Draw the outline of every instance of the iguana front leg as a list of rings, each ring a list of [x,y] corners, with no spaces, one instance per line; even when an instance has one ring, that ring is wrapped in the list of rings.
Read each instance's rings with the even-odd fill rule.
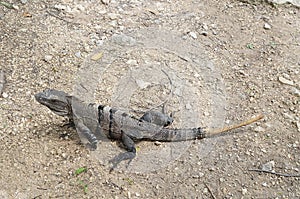
[[[122,131],[122,138],[121,136],[122,142],[123,144],[127,151],[128,152],[122,153],[121,153],[115,157],[111,160],[109,162],[113,164],[112,169],[111,167],[110,172],[115,169],[120,162],[124,160],[129,160],[129,163],[128,161],[127,166],[129,165],[132,160],[136,155],[136,150],[134,142],[131,138]]]
[[[79,135],[81,139],[82,140],[86,140],[88,141],[87,146],[89,148],[92,150],[96,150],[97,149],[97,145],[98,141],[96,137],[90,129],[80,120],[76,121],[76,128]]]

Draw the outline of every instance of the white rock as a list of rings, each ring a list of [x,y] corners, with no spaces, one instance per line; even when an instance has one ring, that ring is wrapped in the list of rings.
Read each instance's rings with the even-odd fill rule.
[[[109,25],[113,26],[111,27],[116,27],[118,24],[116,20],[113,20],[109,22]]]
[[[141,194],[137,192],[134,194],[138,197],[142,196],[141,195]]]
[[[296,88],[292,87],[290,91],[290,93],[298,97],[300,97],[300,90],[299,90]]]
[[[189,32],[189,34],[193,39],[197,39],[197,34],[194,32]]]
[[[157,2],[156,4],[157,10],[161,12],[162,10],[163,12],[165,8],[163,3]]]
[[[300,1],[298,0],[268,0],[277,4],[279,4],[290,3],[296,6],[300,7]]]
[[[66,153],[62,153],[61,155],[65,160],[67,158],[67,154]]]
[[[44,59],[47,63],[48,62],[54,57],[50,55],[49,55],[45,55]]]
[[[200,75],[199,73],[195,73],[194,76],[195,77],[197,78],[201,76]]]
[[[300,132],[300,122],[298,121],[297,120],[296,125],[299,132]]]
[[[270,161],[266,163],[261,166],[261,169],[264,171],[272,171],[275,164],[275,162],[274,161]]]
[[[102,46],[104,42],[103,40],[97,40],[96,43],[97,46]]]
[[[247,191],[247,189],[246,188],[242,188],[242,195],[246,195]]]
[[[140,79],[136,80],[137,85],[142,89],[143,89],[151,85],[151,83],[143,81],[144,80],[138,80]]]
[[[107,5],[108,4],[110,3],[110,0],[101,0],[102,3]]]
[[[264,24],[264,29],[268,30],[271,29],[271,25],[267,23]]]
[[[4,92],[3,91],[2,96],[3,98],[7,98],[8,96],[8,94]]]
[[[85,6],[84,8],[81,4],[77,4],[76,7],[78,10],[83,11],[85,10]]]
[[[76,52],[75,55],[78,59],[79,58],[81,57],[81,52]]]
[[[265,153],[267,152],[265,148],[261,148],[261,150],[264,154]]]
[[[203,23],[202,28],[207,31],[209,29],[207,24],[205,23]]]
[[[182,91],[180,88],[175,88],[174,93],[176,95],[180,97],[182,97],[183,96]]]
[[[291,115],[287,113],[282,113],[283,117],[286,119],[294,120],[294,117]]]
[[[193,107],[188,103],[188,104],[185,105],[186,109],[189,110]]]
[[[19,6],[15,5],[12,5],[13,9],[18,10],[19,10]]]
[[[126,64],[133,65],[137,65],[137,60],[129,59],[126,63]]]
[[[131,194],[128,190],[127,195],[127,197],[130,199],[131,198]]]
[[[118,14],[112,13],[108,13],[107,15],[109,19],[113,20],[118,18]]]
[[[206,31],[201,31],[200,34],[204,36],[207,36],[208,34],[208,32]]]
[[[283,77],[280,77],[278,78],[279,82],[280,82],[284,84],[293,86],[294,84],[294,82]]]
[[[204,110],[203,115],[207,117],[208,115],[209,117],[210,113],[206,111],[205,112]]]
[[[263,127],[259,126],[258,126],[253,130],[256,132],[264,132],[265,130]]]
[[[66,10],[67,6],[59,4],[55,4],[57,5],[54,5],[54,9],[55,8],[59,10]]]
[[[157,146],[160,146],[162,143],[158,141],[156,141],[153,143]]]

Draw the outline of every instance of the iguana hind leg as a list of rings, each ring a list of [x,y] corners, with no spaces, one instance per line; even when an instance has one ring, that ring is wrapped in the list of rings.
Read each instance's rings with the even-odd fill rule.
[[[165,127],[173,123],[173,119],[172,117],[160,112],[156,111],[149,111],[145,113],[140,119],[157,125],[159,126],[163,126]]]
[[[111,160],[109,162],[113,164],[113,165],[110,171],[111,171],[116,168],[119,163],[124,160],[129,160],[127,164],[127,166],[129,165],[132,160],[136,155],[136,150],[134,142],[131,138],[122,131],[122,142],[125,147],[127,151],[128,152],[122,153],[121,153],[115,157]]]

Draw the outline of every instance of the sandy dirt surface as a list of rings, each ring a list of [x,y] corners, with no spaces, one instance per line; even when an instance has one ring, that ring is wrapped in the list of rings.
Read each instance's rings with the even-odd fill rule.
[[[11,1],[19,9],[10,9],[0,5],[0,69],[6,77],[0,81],[4,86],[0,99],[0,198],[300,198],[300,73],[300,9],[291,5],[278,5],[255,1],[236,1],[232,0],[218,1],[186,1],[94,0],[82,1],[74,0],[46,1]],[[241,121],[262,112],[266,118],[256,123],[236,130],[223,136],[183,143],[162,143],[138,142],[138,156],[127,169],[123,163],[116,171],[109,173],[109,165],[104,157],[111,151],[115,153],[122,151],[115,142],[105,142],[97,151],[96,155],[83,146],[75,130],[63,126],[66,120],[55,115],[35,101],[34,94],[48,88],[54,88],[71,93],[79,92],[73,87],[78,81],[78,72],[88,65],[87,58],[94,54],[96,50],[118,57],[101,75],[101,81],[93,88],[96,95],[94,102],[121,106],[120,91],[125,90],[122,77],[128,75],[128,70],[135,71],[132,77],[141,78],[137,83],[140,89],[131,93],[131,99],[126,102],[129,108],[144,110],[159,103],[167,98],[171,98],[166,103],[167,110],[174,113],[174,127],[200,126],[220,127]],[[130,50],[120,46],[120,51],[109,51],[109,45],[115,35],[142,33],[139,38],[142,45]],[[148,74],[153,77],[151,85],[144,78]],[[161,48],[164,41],[172,54]],[[252,168],[271,172],[272,173],[250,171]],[[151,151],[162,155],[152,159]],[[76,174],[79,168],[85,168],[84,172]],[[142,32],[148,28],[155,32]],[[166,75],[155,68],[162,68]],[[191,63],[190,58],[200,61]],[[167,77],[172,80],[173,89]]]

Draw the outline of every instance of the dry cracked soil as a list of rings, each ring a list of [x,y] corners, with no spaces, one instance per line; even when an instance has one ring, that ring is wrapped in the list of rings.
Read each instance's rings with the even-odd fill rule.
[[[0,4],[0,68],[6,79],[0,100],[0,198],[229,198],[300,198],[300,61],[300,9],[290,4],[278,5],[264,1],[210,0],[163,1],[123,0],[102,0],[22,1],[12,0],[14,10]],[[122,151],[116,142],[102,142],[95,154],[82,145],[76,131],[63,125],[66,121],[35,101],[34,94],[50,87],[72,93],[79,92],[73,87],[78,81],[78,70],[89,75],[82,81],[95,93],[94,102],[112,105],[123,105],[121,97],[127,95],[125,104],[134,109],[146,109],[164,102],[168,110],[174,113],[174,128],[199,126],[220,127],[238,122],[262,112],[265,118],[255,123],[232,131],[225,135],[182,143],[137,142],[138,155],[127,168],[123,162],[118,169],[110,173],[106,153]],[[92,54],[96,60],[112,59],[103,71],[86,61]],[[112,44],[112,37],[130,43],[135,37],[126,37],[134,33],[137,39],[137,46]],[[97,72],[88,73],[84,67]],[[94,81],[100,73],[101,79]],[[121,91],[131,91],[123,95]],[[132,84],[138,87],[131,89]]]

